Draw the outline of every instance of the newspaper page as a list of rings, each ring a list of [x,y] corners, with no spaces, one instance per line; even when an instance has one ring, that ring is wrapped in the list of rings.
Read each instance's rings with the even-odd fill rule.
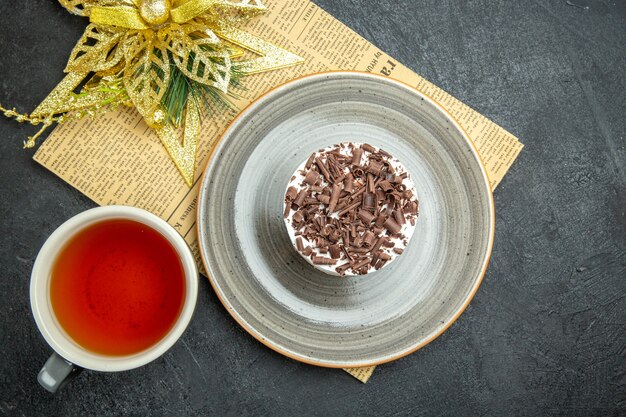
[[[233,111],[204,119],[197,154],[195,180],[191,189],[187,186],[156,135],[143,121],[140,115],[132,108],[121,108],[92,119],[87,118],[58,126],[36,152],[34,159],[100,205],[120,204],[139,207],[152,212],[169,222],[188,242],[201,266],[195,228],[198,187],[209,154],[227,125],[237,113]],[[237,92],[241,96],[234,101],[238,109],[242,109],[253,100],[275,86],[304,75],[333,70],[355,70],[385,75],[408,84],[442,104],[467,132],[476,145],[486,167],[492,188],[497,186],[524,146],[512,135],[477,112],[410,70],[308,0],[266,0],[269,11],[241,28],[306,59],[304,64],[289,68],[253,75],[243,79],[244,90]],[[346,370],[365,383],[375,367]]]

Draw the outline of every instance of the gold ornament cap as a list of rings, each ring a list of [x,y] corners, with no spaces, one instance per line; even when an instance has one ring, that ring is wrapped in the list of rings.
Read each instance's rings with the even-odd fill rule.
[[[170,16],[171,4],[169,0],[143,0],[140,5],[139,12],[142,19],[149,24],[153,26],[160,25],[166,22]]]

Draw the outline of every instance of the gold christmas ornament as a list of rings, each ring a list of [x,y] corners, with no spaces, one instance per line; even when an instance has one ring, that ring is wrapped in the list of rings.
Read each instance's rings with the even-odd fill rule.
[[[234,76],[241,76],[293,66],[304,62],[301,57],[236,28],[238,24],[267,11],[266,7],[258,0],[58,0],[71,13],[90,18],[90,23],[72,51],[65,69],[67,75],[29,117],[0,107],[0,111],[20,122],[27,121],[33,124],[44,124],[44,128],[25,144],[32,146],[37,136],[52,123],[95,114],[102,109],[121,104],[132,104],[155,131],[187,184],[192,186],[195,174],[195,158],[200,125],[201,110],[196,103],[197,95],[212,89],[227,95]],[[259,54],[260,58],[241,60],[244,49]],[[78,94],[73,91],[89,76],[89,80]],[[182,88],[181,92],[180,85],[193,85],[195,90]],[[178,127],[182,128],[182,143],[178,139]]]

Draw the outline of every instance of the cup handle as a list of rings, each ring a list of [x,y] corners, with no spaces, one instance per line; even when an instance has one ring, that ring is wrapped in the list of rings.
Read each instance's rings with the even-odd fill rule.
[[[55,393],[69,382],[83,370],[81,368],[66,360],[56,353],[53,353],[43,366],[37,377],[37,379],[41,386],[50,392]]]

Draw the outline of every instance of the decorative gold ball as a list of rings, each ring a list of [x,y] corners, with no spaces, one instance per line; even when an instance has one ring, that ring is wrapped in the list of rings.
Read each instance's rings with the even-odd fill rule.
[[[147,23],[154,26],[164,24],[169,18],[171,6],[170,0],[142,0],[139,9],[140,15]]]

